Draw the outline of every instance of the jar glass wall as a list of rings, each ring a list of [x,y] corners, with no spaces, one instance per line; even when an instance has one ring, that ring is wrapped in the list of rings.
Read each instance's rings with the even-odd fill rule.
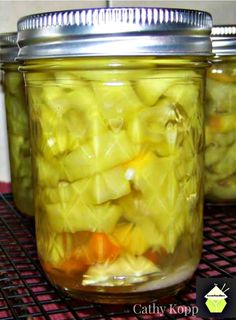
[[[201,256],[202,240],[202,214],[203,192],[202,176],[203,166],[203,101],[205,58],[110,57],[34,60],[25,62],[23,67],[29,100],[31,134],[33,155],[33,169],[36,211],[36,228],[38,252],[43,268],[54,285],[79,298],[95,301],[116,303],[121,302],[143,301],[175,293],[194,272]]]
[[[32,183],[32,175],[30,149],[29,134],[28,112],[23,75],[18,71],[19,63],[3,63],[3,81],[5,100],[9,149],[11,176],[11,181],[13,197],[16,207],[23,213],[32,217],[34,213],[33,206]]]

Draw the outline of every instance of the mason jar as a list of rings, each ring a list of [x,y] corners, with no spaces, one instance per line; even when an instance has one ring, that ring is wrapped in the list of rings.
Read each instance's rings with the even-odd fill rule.
[[[205,130],[206,135],[205,158],[205,195],[208,202],[216,204],[232,204],[236,202],[236,26],[229,26],[215,26],[212,30],[212,37],[214,57],[212,61],[212,65],[207,74],[206,107],[206,125]]]
[[[16,41],[17,37],[17,33],[5,33],[0,35],[0,61],[3,72],[3,86],[5,102],[8,138],[10,163],[11,179],[11,185],[14,202],[17,208],[23,213],[30,216],[34,215],[33,205],[32,184],[32,175],[30,149],[29,134],[28,111],[23,76],[18,70],[19,62],[14,61],[18,53],[18,49]]]
[[[211,28],[211,16],[204,12],[175,9],[147,8],[103,8],[44,13],[25,17],[18,21],[19,60],[24,62],[21,69],[24,73],[29,102],[33,161],[33,174],[36,208],[36,226],[38,254],[44,270],[52,283],[72,296],[90,301],[112,303],[147,301],[154,298],[175,294],[193,274],[199,262],[202,247],[203,165],[203,105],[204,79],[208,57],[211,52],[210,32]]]

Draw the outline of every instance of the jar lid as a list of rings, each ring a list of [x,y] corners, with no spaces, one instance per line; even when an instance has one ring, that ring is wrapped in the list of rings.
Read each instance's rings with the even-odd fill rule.
[[[213,26],[211,36],[212,39],[213,53],[217,55],[235,55],[236,53],[236,25],[215,25],[217,26]]]
[[[28,16],[21,18],[18,22],[18,44],[20,48],[18,59],[26,60],[29,59],[65,57],[123,55],[123,56],[140,55],[154,55],[158,56],[166,55],[170,56],[183,55],[199,55],[206,56],[211,54],[211,46],[210,35],[212,24],[212,20],[211,15],[206,12],[200,11],[181,9],[147,8],[125,7],[127,8],[101,8],[75,10],[41,13]]]
[[[18,49],[17,42],[17,34],[16,32],[12,32],[10,33],[6,33],[0,34],[0,62],[14,62],[15,58],[17,57],[19,48]]]

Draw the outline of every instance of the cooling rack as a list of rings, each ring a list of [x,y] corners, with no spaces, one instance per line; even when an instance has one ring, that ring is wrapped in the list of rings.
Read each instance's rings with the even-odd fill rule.
[[[128,320],[175,319],[199,320],[203,318],[192,316],[183,317],[183,314],[175,313],[171,310],[167,308],[164,313],[141,314],[135,314],[133,305],[107,305],[90,303],[69,298],[50,285],[39,263],[36,250],[33,219],[21,215],[14,206],[11,194],[4,194],[0,193],[0,320],[24,319],[29,320],[72,320],[76,319],[91,320],[99,319],[110,320],[119,320],[126,319]],[[178,294],[172,303],[182,307],[194,306],[196,302],[196,290],[195,285],[197,276],[202,277],[232,277],[236,276],[236,208],[208,207],[204,215],[204,243],[202,259],[195,274],[192,279],[187,285],[186,289]]]

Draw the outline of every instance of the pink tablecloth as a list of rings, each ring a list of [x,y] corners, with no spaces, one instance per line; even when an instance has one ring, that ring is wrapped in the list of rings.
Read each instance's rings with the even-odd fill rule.
[[[0,192],[3,193],[10,193],[11,191],[11,184],[8,182],[1,182],[0,180]]]

